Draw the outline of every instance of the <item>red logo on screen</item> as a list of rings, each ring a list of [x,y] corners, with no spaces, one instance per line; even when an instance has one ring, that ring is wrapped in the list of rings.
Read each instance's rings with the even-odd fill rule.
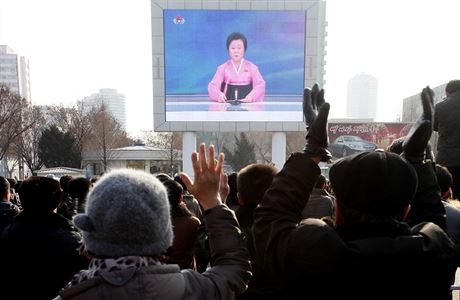
[[[176,24],[181,25],[185,23],[185,19],[184,18],[180,16],[176,16],[173,20],[174,24]]]

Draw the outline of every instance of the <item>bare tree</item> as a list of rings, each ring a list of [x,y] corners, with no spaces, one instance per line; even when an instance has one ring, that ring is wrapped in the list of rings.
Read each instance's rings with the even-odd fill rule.
[[[13,152],[12,147],[10,147],[3,157],[3,163],[5,174],[5,176],[9,178],[13,178],[13,174],[15,170],[19,167],[19,159],[17,155],[17,153]]]
[[[22,117],[25,121],[27,117],[37,121],[35,123],[16,138],[11,148],[14,149],[17,158],[19,154],[19,156],[22,160],[32,172],[39,169],[43,166],[43,162],[39,155],[39,142],[43,132],[43,130],[46,126],[46,120],[40,108],[35,106],[31,109],[31,114]]]
[[[116,154],[114,150],[116,148],[128,146],[133,144],[133,140],[127,136],[127,134],[120,123],[116,119],[108,110],[106,105],[102,100],[101,102],[91,108],[90,115],[91,133],[88,137],[84,145],[85,150],[94,153],[99,160],[101,161],[104,173],[107,169],[109,160],[115,158]]]
[[[82,155],[85,147],[85,143],[91,134],[92,130],[91,110],[85,108],[83,101],[78,101],[76,104],[70,107],[66,107],[62,105],[54,105],[49,107],[48,113],[51,119],[51,123],[57,126],[61,131],[70,133],[75,141],[76,150]]]
[[[286,137],[287,154],[288,153],[290,153],[298,151],[302,151],[305,145],[306,140],[305,139],[305,132],[287,132]]]
[[[231,144],[234,140],[234,133],[232,132],[202,132],[198,135],[198,139],[199,143],[203,142],[206,144],[214,144],[216,153],[219,153],[223,151],[223,146]]]
[[[143,134],[143,138],[147,144],[159,149],[164,157],[168,159],[169,163],[169,168],[168,172],[172,175],[173,173],[178,171],[178,166],[176,166],[177,161],[181,159],[181,153],[182,143],[181,133],[175,132],[165,132],[157,133],[153,131],[145,131]]]
[[[268,163],[272,161],[271,156],[271,134],[266,132],[252,132],[248,134],[248,139],[249,139],[254,143],[256,156],[257,159],[262,161],[262,163]]]
[[[237,172],[244,167],[252,163],[256,163],[254,147],[255,149],[255,144],[250,142],[247,136],[244,132],[240,132],[239,137],[235,135],[235,146],[233,150],[228,149],[225,145],[223,148],[223,153],[225,153],[225,157],[228,163],[232,168],[236,172]]]
[[[16,138],[35,124],[38,120],[29,117],[27,117],[33,113],[33,107],[25,98],[21,98],[18,94],[11,93],[7,86],[1,86],[0,89],[0,158],[1,161],[8,149]]]

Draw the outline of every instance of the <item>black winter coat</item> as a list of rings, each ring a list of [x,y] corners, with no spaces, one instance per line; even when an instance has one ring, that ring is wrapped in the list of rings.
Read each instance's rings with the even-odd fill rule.
[[[357,225],[352,228],[343,227],[335,229],[316,219],[307,219],[302,221],[301,213],[320,173],[320,168],[309,157],[302,153],[296,153],[291,156],[282,169],[275,177],[261,204],[256,209],[253,231],[257,253],[265,269],[284,292],[285,299],[446,299],[449,294],[449,289],[459,261],[459,255],[453,243],[443,230],[433,223],[422,223],[410,229],[406,223],[391,222],[376,225],[370,224]]]
[[[32,214],[24,209],[3,232],[1,237],[0,262],[1,282],[2,286],[0,290],[3,295],[12,295],[11,299],[28,299],[32,294],[34,299],[53,299],[58,293],[70,280],[76,272],[87,267],[89,260],[79,253],[78,249],[82,244],[81,237],[78,231],[71,225],[70,221],[59,215],[51,212],[43,214]],[[10,299],[7,297],[1,296],[2,299]]]

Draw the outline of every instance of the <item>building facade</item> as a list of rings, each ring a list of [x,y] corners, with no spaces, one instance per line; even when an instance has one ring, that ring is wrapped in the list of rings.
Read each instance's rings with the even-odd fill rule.
[[[123,127],[126,131],[126,108],[125,97],[123,94],[119,94],[116,89],[104,88],[106,89],[100,89],[99,92],[86,97],[83,100],[84,105],[89,108],[100,103],[102,100],[111,113]]]
[[[6,45],[0,45],[0,85],[3,84],[8,86],[13,93],[17,93],[22,97],[30,101],[31,101],[31,97],[29,64],[28,60],[24,56],[20,56],[14,52],[11,48]]]
[[[346,115],[348,118],[375,119],[377,110],[377,101],[378,83],[376,78],[368,74],[362,73],[350,79],[348,83],[347,102]]]
[[[415,122],[422,113],[423,109],[421,102],[421,93],[416,94],[403,99],[402,122]],[[441,101],[445,95],[445,88],[447,84],[446,83],[439,86],[432,88],[434,95],[434,102],[435,104]]]
[[[402,118],[402,122],[408,122],[412,123],[416,121],[423,113],[423,109],[421,101],[421,93],[419,93],[403,99]],[[432,89],[434,93],[434,104],[438,103],[438,102],[442,101],[445,95],[445,88],[448,83],[444,83],[444,84],[437,86]],[[436,155],[437,148],[438,134],[434,131],[430,140],[432,150]]]
[[[106,154],[107,160],[107,168],[105,171],[102,162],[102,153],[94,152],[88,152],[83,154],[82,164],[87,176],[88,177],[101,174],[106,171],[114,169],[127,168],[143,170],[149,173],[176,173],[181,171],[182,157],[181,151],[168,149],[162,149],[144,145],[136,145],[127,147],[112,149],[108,149]]]

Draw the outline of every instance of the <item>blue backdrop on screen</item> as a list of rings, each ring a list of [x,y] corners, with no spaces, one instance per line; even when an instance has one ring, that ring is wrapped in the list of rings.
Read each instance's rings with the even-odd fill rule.
[[[246,37],[248,42],[245,57],[257,65],[266,83],[266,94],[301,94],[303,89],[304,75],[305,43],[305,11],[257,11],[213,10],[164,10],[164,41],[165,63],[165,91],[166,95],[178,94],[182,95],[207,94],[207,87],[215,73],[218,66],[229,60],[226,42],[228,35],[233,32],[242,32]]]

